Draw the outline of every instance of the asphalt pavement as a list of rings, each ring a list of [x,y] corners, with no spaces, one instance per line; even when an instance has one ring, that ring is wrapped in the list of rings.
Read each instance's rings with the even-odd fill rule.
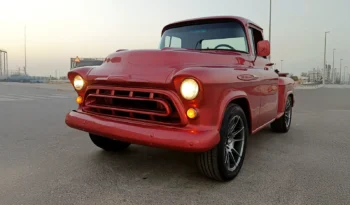
[[[133,145],[125,152],[114,154],[104,152],[92,144],[86,133],[68,128],[64,122],[65,114],[76,107],[75,100],[76,95],[72,90],[41,86],[27,86],[23,84],[0,83],[0,205],[22,204],[29,205],[82,204],[86,205],[95,204],[148,204],[216,204],[260,204],[350,204],[350,89],[323,88],[306,90],[296,90],[295,96],[296,102],[293,112],[292,126],[288,134],[273,134],[268,127],[259,133],[248,138],[248,150],[241,172],[235,180],[227,183],[216,182],[200,175],[196,168],[193,154]]]

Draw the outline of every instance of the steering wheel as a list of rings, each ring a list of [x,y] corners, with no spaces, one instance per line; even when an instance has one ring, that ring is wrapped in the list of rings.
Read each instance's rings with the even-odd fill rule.
[[[227,44],[221,44],[217,45],[214,49],[216,49],[223,46],[223,47],[227,47],[231,49],[231,50],[235,50],[233,47]]]

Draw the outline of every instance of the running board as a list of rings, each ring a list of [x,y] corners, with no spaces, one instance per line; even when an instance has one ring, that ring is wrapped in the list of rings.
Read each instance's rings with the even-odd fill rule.
[[[274,118],[274,119],[270,121],[259,127],[253,131],[252,130],[252,134],[255,134],[256,133],[267,126],[268,125],[277,119],[278,118]]]

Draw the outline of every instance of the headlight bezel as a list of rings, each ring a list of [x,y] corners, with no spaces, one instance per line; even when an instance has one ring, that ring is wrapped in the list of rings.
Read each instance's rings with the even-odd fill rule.
[[[85,81],[84,81],[83,77],[79,76],[81,75],[76,75],[73,80],[73,85],[74,89],[78,90],[76,91],[81,91],[83,89],[85,85]]]
[[[191,78],[185,78],[181,81],[180,85],[179,90],[182,97],[186,100],[190,101],[196,99],[199,95],[200,90],[200,86],[198,82],[195,79]],[[182,86],[187,86],[187,88],[186,88]],[[192,88],[188,86],[193,86]],[[185,93],[186,92],[188,93]]]

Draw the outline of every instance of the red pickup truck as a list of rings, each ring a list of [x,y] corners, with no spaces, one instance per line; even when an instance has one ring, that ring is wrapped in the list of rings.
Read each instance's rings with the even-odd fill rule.
[[[242,166],[247,145],[247,137],[268,125],[276,132],[288,132],[290,127],[294,102],[294,81],[274,71],[268,57],[270,53],[270,43],[263,38],[263,29],[256,24],[242,17],[226,16],[193,19],[172,23],[163,28],[158,50],[119,50],[107,56],[102,65],[95,67],[80,67],[70,71],[68,77],[77,93],[78,108],[68,113],[65,120],[66,124],[73,128],[87,132],[95,145],[107,151],[120,151],[125,149],[131,144],[137,144],[196,153],[198,169],[205,175],[216,180],[227,181],[236,177]]]

